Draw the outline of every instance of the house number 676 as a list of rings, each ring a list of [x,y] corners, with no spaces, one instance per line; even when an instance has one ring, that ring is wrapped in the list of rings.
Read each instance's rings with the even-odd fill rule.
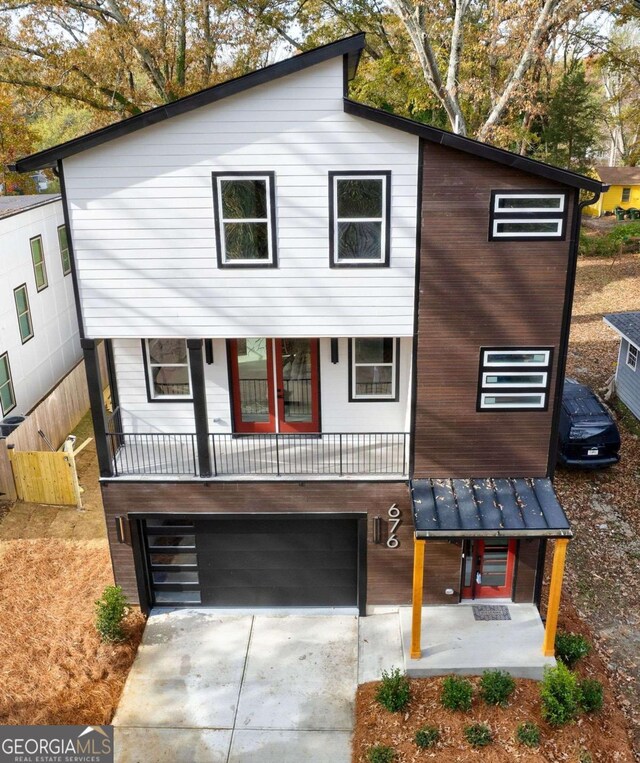
[[[399,541],[396,535],[396,532],[401,522],[401,512],[395,503],[388,509],[389,523],[389,535],[386,544],[388,548],[393,549],[397,548],[399,545]]]

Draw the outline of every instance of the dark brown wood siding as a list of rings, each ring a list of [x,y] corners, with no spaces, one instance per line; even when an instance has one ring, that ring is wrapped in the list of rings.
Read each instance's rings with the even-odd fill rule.
[[[537,177],[444,147],[425,143],[423,147],[423,175],[416,388],[415,477],[546,477],[552,422],[553,396],[571,244],[570,237],[574,191]],[[554,359],[549,406],[547,412],[476,412],[480,348],[484,346],[553,346]],[[488,241],[491,191],[501,189],[563,190],[568,193],[569,216],[566,241],[522,242]]]
[[[253,512],[268,513],[291,512],[362,512],[368,515],[367,572],[367,604],[409,604],[411,600],[413,547],[413,525],[409,491],[406,483],[345,482],[339,483],[319,482],[273,482],[212,483],[163,483],[141,482],[136,483],[114,482],[101,484],[115,578],[132,602],[139,602],[132,546],[117,541],[116,516],[134,513],[214,513]],[[392,550],[385,545],[388,534],[388,509],[395,503],[401,511],[401,524],[396,533],[400,546]],[[382,544],[373,544],[373,518],[382,517]]]
[[[515,576],[516,574],[513,600],[517,603],[530,603],[534,601],[540,546],[540,539],[521,539],[518,544],[518,555]]]
[[[460,600],[461,565],[462,559],[462,541],[433,541],[427,540],[425,547],[424,598],[424,605],[457,604]],[[453,590],[453,594],[446,594],[447,589]]]

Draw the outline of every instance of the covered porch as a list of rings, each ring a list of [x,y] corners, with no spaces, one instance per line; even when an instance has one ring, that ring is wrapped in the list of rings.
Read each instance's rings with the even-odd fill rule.
[[[554,663],[554,647],[567,545],[572,534],[568,520],[558,501],[549,479],[420,479],[412,481],[414,532],[413,605],[401,615],[406,670],[409,675],[436,675],[444,673],[482,673],[485,669],[500,668],[522,677],[541,678],[545,666]],[[458,586],[445,589],[452,603],[442,606],[425,606],[425,587],[437,570],[430,562],[430,549],[435,549],[438,541],[452,544],[461,550]],[[521,542],[539,538],[540,544],[530,602],[515,602],[515,561]],[[549,540],[554,540],[553,562],[545,624],[538,611],[546,545]],[[477,559],[486,547],[497,553]]]

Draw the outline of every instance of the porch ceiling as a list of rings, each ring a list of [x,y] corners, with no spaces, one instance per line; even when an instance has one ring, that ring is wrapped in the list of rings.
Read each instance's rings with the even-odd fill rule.
[[[572,533],[569,522],[556,496],[550,479],[511,479],[478,478],[474,479],[414,479],[411,483],[416,538],[493,537],[571,537]]]

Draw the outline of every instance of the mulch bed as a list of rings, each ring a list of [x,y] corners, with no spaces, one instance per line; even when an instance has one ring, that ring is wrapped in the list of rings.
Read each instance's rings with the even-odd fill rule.
[[[6,541],[0,544],[0,610],[2,614],[2,626],[0,630],[0,724],[99,724],[110,723],[142,634],[144,619],[138,610],[133,611],[126,622],[127,640],[119,644],[102,644],[94,628],[94,603],[106,585],[113,583],[107,546],[104,541],[76,542],[52,539]]]

